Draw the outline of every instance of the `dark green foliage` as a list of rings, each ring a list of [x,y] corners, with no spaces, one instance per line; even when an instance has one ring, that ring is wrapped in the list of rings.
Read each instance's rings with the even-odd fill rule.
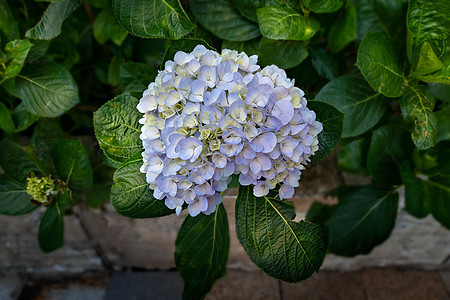
[[[221,203],[213,214],[207,215],[201,214],[195,217],[187,216],[183,223],[176,240],[175,261],[177,267],[185,283],[183,294],[183,299],[199,299],[205,296],[211,289],[215,281],[225,275],[226,271],[230,242],[228,219],[224,206]]]

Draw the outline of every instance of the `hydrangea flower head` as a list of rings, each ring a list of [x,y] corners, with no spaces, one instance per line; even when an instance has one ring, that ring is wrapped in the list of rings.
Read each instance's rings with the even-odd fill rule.
[[[322,130],[322,124],[316,120],[316,114],[307,108],[307,103],[302,90],[294,86],[294,81],[287,78],[285,71],[273,65],[260,69],[255,55],[249,57],[243,52],[225,49],[220,54],[199,44],[191,53],[177,52],[173,60],[166,61],[165,67],[143,93],[137,108],[143,114],[141,134],[144,149],[141,172],[146,174],[146,179],[156,198],[165,201],[166,206],[180,213],[184,204],[187,204],[190,215],[195,216],[200,213],[211,214],[222,201],[221,192],[225,190],[233,174],[238,174],[240,185],[254,185],[253,192],[256,197],[265,196],[278,185],[280,199],[292,197],[300,179],[301,171],[318,148],[318,135]]]

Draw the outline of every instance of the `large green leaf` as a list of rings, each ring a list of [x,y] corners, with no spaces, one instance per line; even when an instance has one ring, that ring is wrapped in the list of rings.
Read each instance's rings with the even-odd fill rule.
[[[122,162],[134,155],[136,153],[142,151],[142,143],[139,137],[141,132],[140,128],[139,119],[143,117],[136,108],[138,100],[132,96],[123,94],[117,97],[103,105],[98,111],[94,113],[94,126],[96,137],[100,146],[108,157],[115,161]]]
[[[62,247],[64,243],[64,214],[65,206],[69,200],[69,193],[67,191],[63,193],[58,195],[55,203],[47,208],[41,220],[39,228],[38,238],[40,247],[42,251],[47,253],[58,249]]]
[[[70,73],[66,69],[59,65],[46,63],[48,64],[34,64],[24,67],[20,75],[16,76],[16,84],[18,93],[28,111],[37,116],[48,117],[54,117],[59,116],[70,109],[79,102],[78,89],[77,85]]]
[[[69,187],[69,188],[77,191],[80,190],[82,191],[90,189],[93,183],[93,174],[87,153],[80,141],[74,140],[63,140],[54,144],[52,152],[52,155],[55,167],[60,177]]]
[[[439,132],[438,138],[438,142],[440,142],[446,140],[450,140],[450,118],[448,117],[450,114],[450,106],[448,106],[443,109],[435,112],[433,113],[437,120],[438,126],[438,134]]]
[[[143,163],[142,157],[140,153],[137,154],[121,165],[116,171],[113,179],[115,183],[112,187],[111,192],[111,200],[114,207],[119,213],[125,216],[135,218],[150,218],[168,215],[174,212],[165,206],[164,200],[158,200],[153,197],[153,191],[149,189],[145,174],[141,173],[139,169]]]
[[[338,17],[331,27],[328,36],[328,44],[330,48],[331,52],[335,53],[340,51],[348,44],[356,39],[357,21],[357,15],[355,6],[349,1],[344,11],[339,14]]]
[[[26,182],[27,174],[28,176],[31,172],[40,173],[45,173],[44,167],[40,163],[37,158],[27,152],[21,147],[15,143],[8,139],[3,139],[0,143],[0,165],[5,173],[14,179],[22,183]]]
[[[36,26],[30,29],[26,33],[26,37],[36,39],[42,39],[46,40],[53,39],[61,33],[61,27],[63,22],[71,13],[75,11],[82,2],[82,0],[67,0],[65,1],[52,2],[48,7],[41,19]]]
[[[332,55],[321,48],[310,48],[311,60],[312,64],[319,75],[331,80],[335,79],[338,75],[339,72],[338,67],[338,62]]]
[[[431,212],[434,217],[444,226],[450,229],[450,177],[446,176],[436,176],[430,177],[426,180],[416,177],[410,163],[406,162],[401,165],[401,171],[402,179],[405,185],[405,210],[412,215],[419,218],[422,218],[426,216]],[[448,152],[447,154],[447,161],[448,159]]]
[[[356,64],[372,88],[388,97],[398,97],[403,93],[404,87],[404,81],[403,72],[398,62],[392,46],[392,43],[386,35],[382,33],[371,33],[364,38],[359,47],[358,51],[357,62]]]
[[[430,211],[430,200],[427,194],[427,187],[424,181],[415,176],[414,170],[410,162],[406,161],[400,165],[400,169],[401,177],[405,187],[405,210],[412,215],[418,218],[422,218],[428,215]]]
[[[19,39],[20,37],[17,21],[14,18],[6,0],[0,0],[0,32],[4,32],[3,33],[10,41],[13,40]]]
[[[308,52],[304,43],[300,41],[281,41],[273,40],[266,38],[262,38],[259,44],[258,55],[259,60],[262,65],[269,65],[274,64],[283,69],[286,69],[294,67],[300,64],[303,60],[307,58]]]
[[[449,51],[450,44],[449,40],[450,32],[450,5],[449,1],[443,0],[432,1],[420,0],[410,0],[407,15],[407,26],[409,38],[408,41],[408,55],[414,69],[417,65],[419,52],[424,42],[428,42],[439,58]]]
[[[330,230],[330,251],[336,254],[346,256],[354,256],[360,254],[367,254],[371,252],[373,248],[386,240],[389,236],[395,224],[398,205],[398,194],[393,192],[391,188],[375,185],[362,186],[348,187],[343,194],[338,194],[339,202],[333,209],[332,216],[328,223]]]
[[[430,93],[435,97],[443,101],[444,102],[450,103],[450,84],[440,83],[430,83],[428,85]]]
[[[9,134],[10,134],[15,131],[15,126],[13,121],[9,110],[3,102],[0,102],[0,129]]]
[[[338,164],[339,170],[350,173],[363,175],[367,174],[367,163],[366,159],[369,143],[369,139],[365,138],[355,140],[348,143],[339,148],[338,155]]]
[[[424,42],[420,50],[417,65],[413,72],[415,76],[419,78],[424,77],[421,75],[426,75],[442,69],[444,65],[439,59],[436,55],[429,42]]]
[[[336,147],[340,140],[342,133],[344,117],[344,114],[337,109],[331,105],[324,102],[318,101],[309,101],[307,105],[309,109],[313,110],[316,114],[317,118],[317,121],[321,122],[323,126],[322,132],[318,134],[319,144],[319,150],[311,157],[311,161],[315,162],[320,160],[324,158]]]
[[[437,119],[433,112],[434,107],[434,103],[433,99],[427,90],[425,86],[413,86],[411,85],[402,96],[400,99],[401,110],[403,115],[406,120],[410,120],[414,125],[414,130],[412,133],[412,139],[416,146],[421,150],[427,149],[433,146],[437,142],[438,136],[438,128]]]
[[[430,178],[426,183],[428,187],[428,198],[431,203],[431,211],[433,216],[444,226],[448,229],[450,229],[450,177],[439,176],[435,176]]]
[[[127,32],[118,24],[114,16],[114,14],[111,8],[108,8],[103,10],[96,16],[95,21],[93,25],[93,33],[96,40],[100,43],[104,43],[109,39],[119,46],[120,46],[127,36]]]
[[[63,138],[63,132],[60,126],[58,119],[42,118],[37,124],[34,129],[30,145],[39,158],[47,164],[52,164],[52,149],[54,144]]]
[[[276,198],[276,191],[272,191],[268,196],[260,198],[253,196],[253,186],[240,186],[236,203],[236,232],[240,242],[253,262],[265,272],[271,276],[289,282],[296,282],[306,279],[319,270],[325,256],[324,229],[319,225],[304,221],[298,222],[292,221],[296,215],[292,203],[283,201]]]
[[[123,91],[133,92],[137,92],[141,94],[148,86],[152,82],[153,82],[158,72],[152,67],[146,64],[133,62],[128,62],[121,65],[120,68],[120,84]]]
[[[344,113],[344,124],[342,136],[347,137],[357,136],[365,132],[377,124],[386,110],[387,104],[386,100],[380,93],[374,92],[361,75],[345,75],[333,80],[323,87],[317,95],[315,99],[329,103]]]
[[[119,22],[123,27],[127,31],[134,35],[145,38],[167,38],[178,39],[188,34],[193,29],[193,25],[178,0],[167,0],[163,1],[153,0],[148,1],[142,0],[131,1],[121,0],[113,0],[112,3],[115,14]]]
[[[5,71],[0,71],[0,83],[9,78],[11,78],[19,74],[22,69],[24,63],[28,53],[32,46],[32,45],[28,39],[21,40],[14,40],[6,44],[5,48],[7,63]]]
[[[260,35],[258,25],[252,22],[240,14],[232,5],[229,1],[223,0],[188,0],[188,2],[190,9],[200,24],[219,38],[235,41],[246,41],[254,38]]]
[[[386,184],[401,184],[402,181],[400,176],[399,165],[405,161],[408,160],[412,153],[414,146],[410,138],[409,132],[397,125],[390,124],[382,127],[373,132],[370,146],[367,158],[367,165],[370,173],[376,181]]]
[[[187,216],[181,227],[176,240],[175,261],[178,270],[183,278],[184,282],[183,299],[202,299],[210,290],[215,281],[225,275],[230,243],[229,228],[227,216],[224,206],[221,203],[213,214],[207,215],[201,214],[195,217]]]
[[[313,18],[305,17],[295,10],[287,7],[265,7],[257,9],[257,15],[260,28],[262,35],[268,38],[276,40],[308,40],[317,32],[320,27],[320,23]]]
[[[0,214],[3,214],[13,216],[25,214],[33,210],[37,207],[32,204],[30,195],[27,193],[26,189],[25,184],[17,181],[5,174],[0,174]]]
[[[450,176],[450,141],[442,141],[432,148],[425,152],[425,156],[429,158],[435,162],[435,166],[426,173],[429,175],[435,175]]]
[[[343,0],[302,0],[302,2],[307,8],[316,13],[329,13],[334,12],[338,10],[342,7],[343,3]]]
[[[357,11],[357,37],[360,42],[367,34],[374,32],[383,32],[389,36],[391,40],[396,41],[395,46],[403,48],[403,46],[406,34],[405,31],[405,15],[404,10],[407,0],[397,0],[393,1],[389,0],[360,0],[352,2],[355,4]]]

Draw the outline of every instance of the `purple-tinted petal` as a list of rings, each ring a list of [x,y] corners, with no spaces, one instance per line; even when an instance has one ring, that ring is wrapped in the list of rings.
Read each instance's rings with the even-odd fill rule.
[[[294,108],[292,104],[289,100],[280,100],[275,103],[275,104],[272,111],[272,115],[279,118],[282,122],[283,126],[289,123],[294,115]]]
[[[271,132],[267,132],[262,134],[261,134],[255,138],[254,138],[250,144],[251,148],[256,152],[269,153],[274,149],[277,143],[277,139],[275,133]]]
[[[251,106],[256,107],[264,107],[267,103],[269,101],[269,97],[271,92],[271,88],[269,85],[263,84],[259,84],[261,85],[254,86],[249,88],[246,95],[246,99],[245,102]]]
[[[294,188],[291,186],[284,184],[280,187],[279,192],[280,199],[286,199],[291,198],[294,194]]]

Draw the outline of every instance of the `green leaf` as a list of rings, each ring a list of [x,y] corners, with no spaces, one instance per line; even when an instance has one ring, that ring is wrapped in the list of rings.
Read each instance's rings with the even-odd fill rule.
[[[0,129],[4,131],[5,133],[10,134],[14,132],[15,130],[15,126],[13,121],[9,110],[3,102],[0,102]]]
[[[324,259],[326,249],[322,237],[325,236],[324,229],[319,225],[304,221],[298,222],[292,221],[296,215],[292,203],[275,199],[276,191],[272,191],[268,196],[258,198],[253,195],[253,186],[240,186],[236,204],[236,232],[240,242],[253,262],[265,272],[271,276],[289,282],[296,282],[309,278],[313,273],[318,271]]]
[[[431,205],[431,211],[433,216],[444,226],[448,229],[450,229],[450,177],[436,176],[429,179],[426,183],[428,187],[428,199],[430,199]]]
[[[28,111],[37,116],[48,117],[56,117],[61,115],[70,109],[79,102],[78,89],[77,85],[70,73],[61,66],[54,64],[32,64],[23,68],[21,75],[16,77],[16,85],[18,93]]]
[[[143,163],[141,153],[136,153],[136,154],[120,166],[116,171],[113,179],[115,183],[112,187],[111,192],[111,201],[115,209],[122,215],[133,218],[150,218],[168,215],[173,213],[174,211],[166,207],[163,200],[158,200],[153,197],[153,191],[149,189],[149,185],[146,181],[146,175],[140,172],[140,168]]]
[[[406,120],[410,120],[414,125],[414,130],[412,133],[412,139],[418,149],[422,150],[430,148],[437,142],[438,136],[438,126],[436,117],[433,113],[434,103],[433,99],[424,86],[409,86],[409,87],[400,99],[401,110],[403,115]]]
[[[349,2],[348,3],[344,11],[338,15],[338,17],[331,27],[328,36],[328,44],[332,53],[340,52],[344,47],[357,38],[356,29],[357,31],[357,16],[356,9],[353,3]]]
[[[61,33],[61,27],[64,20],[72,14],[78,7],[82,2],[82,0],[68,0],[64,1],[52,2],[48,7],[41,19],[37,24],[37,25],[27,31],[25,35],[29,38],[38,39],[42,39],[46,40],[53,39]]]
[[[114,16],[114,14],[111,8],[106,8],[101,11],[96,17],[95,21],[93,25],[93,33],[96,40],[101,44],[105,43],[107,40],[111,39],[116,45],[120,46],[126,38],[127,33],[117,22]]]
[[[229,1],[223,0],[188,0],[189,7],[193,14],[200,24],[219,38],[234,41],[246,41],[254,38],[260,36],[258,25],[252,22],[240,14],[232,5]]]
[[[259,60],[262,65],[269,65],[274,64],[283,69],[287,69],[292,68],[300,64],[303,60],[307,58],[308,54],[305,43],[300,41],[280,41],[268,39],[263,37],[259,43],[258,56]]]
[[[276,40],[308,40],[317,32],[320,27],[320,23],[313,18],[304,17],[297,11],[291,8],[285,7],[264,7],[257,10],[257,15],[260,28],[262,35],[265,37]]]
[[[82,191],[89,190],[93,183],[93,174],[87,153],[80,141],[74,140],[63,140],[54,144],[52,151],[52,155],[57,172],[61,179],[72,189],[76,191]]]
[[[0,174],[0,214],[3,214],[11,216],[21,215],[30,212],[36,208],[36,206],[32,204],[30,195],[26,193],[26,188],[24,184],[17,181],[5,174]]]
[[[51,43],[51,40],[33,40],[32,46],[26,58],[26,63],[32,63],[36,61],[45,55]]]
[[[5,47],[6,57],[9,62],[6,67],[3,73],[0,73],[1,77],[0,84],[6,79],[11,78],[19,74],[22,69],[24,63],[30,49],[31,49],[32,45],[28,39],[24,39],[22,40],[14,40],[8,43]]]
[[[446,140],[450,140],[450,118],[447,117],[450,115],[450,107],[447,107],[443,109],[433,113],[436,118],[438,125],[438,138],[437,142],[440,142]]]
[[[334,12],[338,10],[342,7],[344,1],[340,0],[302,0],[303,5],[308,8],[312,11],[316,13],[329,13]]]
[[[123,58],[119,55],[115,56],[114,56],[109,65],[108,70],[107,80],[108,84],[112,86],[116,86],[119,85],[120,81],[120,67],[123,62]]]
[[[414,148],[414,146],[411,141],[408,131],[399,126],[392,124],[376,129],[373,133],[367,159],[368,170],[375,180],[381,183],[388,184],[401,184],[402,181],[400,176],[399,165],[409,159]]]
[[[383,32],[389,36],[391,40],[396,41],[396,47],[400,44],[404,44],[406,34],[405,31],[405,24],[404,7],[407,1],[405,0],[397,0],[393,1],[387,0],[360,0],[354,1],[357,11],[357,39],[360,41],[368,34],[372,32]]]
[[[32,172],[41,173],[45,173],[44,167],[40,164],[42,164],[37,158],[27,152],[21,147],[15,143],[8,139],[3,139],[0,143],[0,165],[3,169],[7,175],[18,181],[22,183],[26,182],[27,175]]]
[[[6,0],[0,0],[0,32],[2,32],[6,36],[8,40],[15,40],[20,38],[20,36],[17,22],[14,18]]]
[[[25,130],[35,122],[39,119],[39,117],[35,115],[34,115],[27,110],[24,103],[22,102],[15,108],[12,114],[12,118],[16,127],[16,131],[20,132],[21,131]]]
[[[428,174],[433,175],[437,175],[450,176],[450,141],[442,141],[434,147],[428,150],[425,154],[426,156],[430,157],[435,160],[436,164],[429,172]]]
[[[428,42],[424,42],[420,50],[419,55],[417,66],[413,72],[419,79],[421,75],[426,75],[432,73],[441,69],[444,67],[443,63],[437,57],[431,46]]]
[[[125,0],[113,0],[112,4],[115,14],[119,22],[125,30],[134,35],[144,38],[162,38],[179,39],[191,32],[194,27],[186,13],[178,0],[163,0],[165,1],[152,0],[148,1],[144,0],[129,1]]]
[[[225,276],[230,243],[229,228],[227,216],[224,206],[221,204],[217,207],[215,212],[209,215],[201,214],[195,217],[187,216],[184,221],[181,227],[176,240],[175,261],[177,269],[180,273],[184,280],[183,299],[202,299],[210,290],[215,281]]]
[[[341,147],[338,152],[338,162],[339,170],[350,173],[355,174],[360,174],[362,175],[367,173],[366,163],[366,156],[368,148],[368,144],[367,139],[360,139],[352,141],[346,144]]]
[[[418,218],[422,218],[426,216],[430,213],[430,200],[427,194],[427,187],[424,181],[416,177],[414,170],[410,162],[406,161],[400,165],[400,169],[401,177],[405,187],[405,210],[412,215]]]
[[[349,187],[344,194],[338,195],[340,203],[334,206],[333,214],[328,223],[330,230],[330,251],[335,254],[346,256],[354,256],[360,254],[367,254],[371,252],[374,247],[384,242],[389,236],[395,224],[398,205],[398,194],[393,192],[391,188],[375,185]]]
[[[371,33],[363,39],[358,50],[357,62],[356,64],[372,88],[388,97],[398,97],[403,93],[404,87],[404,81],[403,72],[398,62],[392,46],[392,44],[386,35],[381,33]]]
[[[312,60],[311,60],[314,67],[318,75],[325,77],[330,80],[332,80],[338,76],[338,63],[334,57],[321,48],[310,48],[310,52]]]
[[[430,93],[435,97],[443,101],[444,102],[450,103],[450,84],[438,83],[429,83],[428,85]]]
[[[46,119],[41,119],[35,127],[31,140],[31,147],[36,153],[39,158],[47,164],[52,164],[52,148],[55,143],[63,138],[63,132],[59,124],[59,120],[55,119]]]
[[[121,65],[120,68],[120,84],[123,91],[130,92],[137,92],[141,94],[148,86],[152,82],[153,82],[158,72],[152,67],[146,64],[133,62],[128,62]]]
[[[322,132],[318,134],[319,146],[319,150],[311,157],[311,161],[314,162],[318,161],[326,157],[337,145],[340,140],[343,128],[344,114],[337,109],[331,105],[324,102],[318,101],[308,101],[307,107],[315,112],[317,117],[317,121],[321,122],[323,126]]]
[[[373,91],[361,75],[345,75],[333,80],[323,87],[317,95],[315,99],[331,104],[339,110],[344,113],[344,124],[342,137],[351,137],[360,135],[376,125],[386,111],[387,103],[384,97],[379,93]]]
[[[444,53],[449,51],[450,44],[449,41],[450,20],[448,16],[450,15],[450,3],[445,0],[430,1],[420,0],[410,0],[407,15],[407,26],[409,38],[410,40],[408,44],[408,55],[413,68],[417,65],[417,57],[424,42],[428,42],[438,57],[441,57]]]
[[[69,194],[67,191],[62,194],[59,194],[55,203],[47,208],[41,220],[39,228],[38,238],[40,247],[42,251],[47,253],[58,249],[62,247],[64,243],[64,209],[65,203],[69,202]]]
[[[109,158],[119,162],[122,162],[134,155],[136,153],[142,151],[142,144],[139,137],[141,132],[140,127],[139,120],[142,116],[140,112],[136,109],[139,100],[129,95],[124,94],[118,96],[112,100],[103,105],[98,111],[94,113],[94,124],[95,134],[101,148]]]

